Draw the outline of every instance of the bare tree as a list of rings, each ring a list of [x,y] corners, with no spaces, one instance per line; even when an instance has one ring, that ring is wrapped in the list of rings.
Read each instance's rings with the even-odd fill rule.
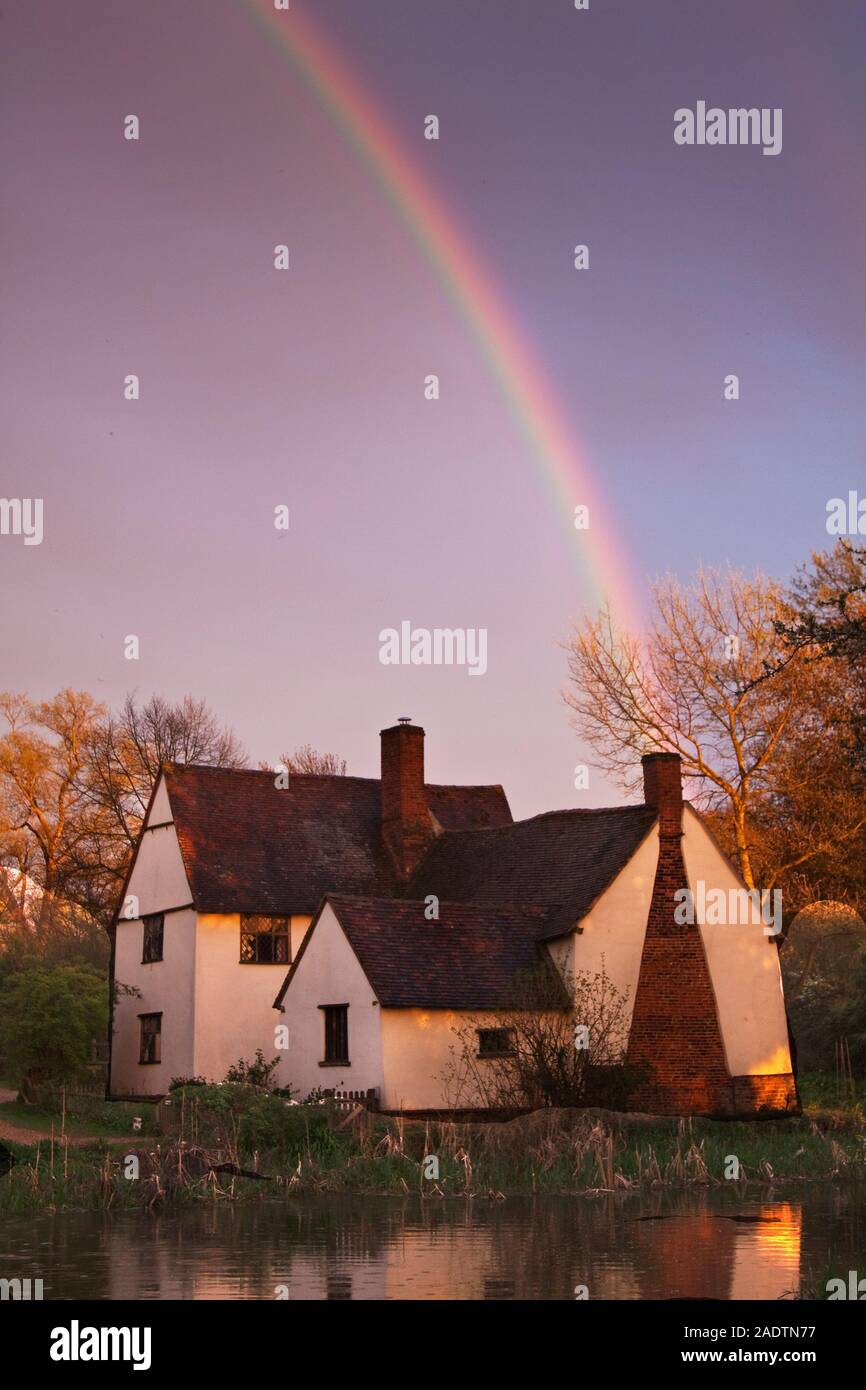
[[[245,766],[245,750],[233,732],[221,725],[204,700],[187,696],[175,704],[155,694],[142,706],[131,693],[118,713],[109,714],[96,725],[90,742],[89,793],[114,821],[116,835],[125,840],[128,847],[133,847],[159,772],[166,763],[197,764],[233,768]]]
[[[502,1008],[466,1017],[454,1028],[455,1040],[443,1079],[445,1093],[454,1107],[515,1111],[597,1104],[619,1106],[642,1078],[642,1068],[626,1066],[628,1036],[627,995],[620,993],[604,972],[579,972],[567,984],[552,964],[545,963],[519,976]]]
[[[334,753],[320,753],[308,743],[296,748],[292,754],[283,754],[280,759],[281,764],[291,773],[302,774],[341,776],[346,775],[347,763],[345,759]]]
[[[577,732],[594,748],[598,765],[632,791],[640,755],[658,749],[679,753],[686,775],[696,780],[697,791],[708,809],[724,808],[741,874],[749,888],[755,886],[748,816],[758,794],[770,785],[774,766],[804,704],[806,684],[801,656],[782,663],[783,641],[773,623],[786,613],[780,587],[762,575],[750,580],[736,571],[700,570],[694,583],[686,587],[670,575],[653,586],[654,615],[645,640],[615,630],[609,610],[575,630],[567,646],[571,687],[564,693]],[[761,679],[771,667],[772,678]]]

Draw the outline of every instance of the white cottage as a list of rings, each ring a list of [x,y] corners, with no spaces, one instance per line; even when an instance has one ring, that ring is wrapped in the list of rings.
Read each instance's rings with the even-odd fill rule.
[[[138,993],[120,995],[115,1012],[110,1082],[112,1095],[162,1094],[173,1076],[224,1077],[228,1065],[257,1051],[276,1056],[276,1028],[289,1038],[280,1060],[279,1081],[305,1094],[318,1088],[376,1092],[382,1109],[427,1113],[451,1108],[444,1082],[456,1029],[483,1016],[478,1051],[496,1047],[496,1015],[518,973],[545,961],[563,977],[602,969],[629,1001],[629,1058],[649,1063],[650,1079],[635,1105],[669,1113],[746,1114],[797,1107],[775,936],[760,917],[703,921],[703,905],[722,889],[735,902],[742,885],[696,812],[682,801],[679,758],[664,753],[644,757],[644,804],[611,809],[554,812],[514,823],[501,787],[441,787],[424,782],[424,730],[405,722],[381,732],[382,779],[291,776],[289,789],[278,788],[271,773],[167,767],[153,795],[115,929],[113,977]],[[689,890],[698,915],[682,921],[683,890]]]

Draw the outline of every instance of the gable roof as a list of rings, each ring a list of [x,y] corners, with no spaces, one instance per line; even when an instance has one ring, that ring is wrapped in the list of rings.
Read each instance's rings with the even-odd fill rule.
[[[391,894],[396,892],[389,859],[381,841],[381,787],[378,779],[291,774],[288,788],[277,789],[274,773],[177,764],[165,766],[164,774],[183,860],[196,909],[203,912],[226,913],[244,912],[281,915],[313,913],[326,892],[349,894]],[[500,786],[455,787],[426,784],[425,791],[430,811],[441,826],[456,833],[472,828],[510,824],[511,814],[504,792]]]
[[[378,1000],[384,1008],[418,1007],[432,1009],[496,1009],[506,1006],[518,975],[525,970],[544,969],[551,984],[551,1000],[564,1009],[568,1004],[567,993],[546,952],[539,948],[539,935],[546,921],[543,909],[492,907],[440,901],[438,920],[425,918],[425,902],[345,896],[329,894],[319,909],[273,1006],[280,1007],[326,906],[331,906]]]
[[[575,926],[624,867],[655,824],[658,815],[652,808],[639,805],[605,809],[555,811],[500,827],[442,834],[429,850],[406,890],[408,896],[421,899],[432,893],[444,899],[506,908],[525,903],[546,910],[546,936],[556,936]]]

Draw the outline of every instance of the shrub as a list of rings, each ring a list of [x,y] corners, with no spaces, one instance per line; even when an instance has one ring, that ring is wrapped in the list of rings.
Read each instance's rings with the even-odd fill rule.
[[[256,1052],[254,1060],[250,1063],[242,1059],[228,1069],[225,1079],[226,1083],[247,1085],[270,1089],[272,1076],[279,1064],[279,1057],[275,1057],[271,1062],[266,1062],[261,1047]]]
[[[254,1086],[235,1083],[221,1083],[193,1087],[182,1092],[189,1123],[189,1133],[201,1144],[236,1148],[239,1154],[249,1154],[254,1151],[271,1152],[294,1165],[300,1154],[312,1151],[319,1155],[335,1151],[341,1143],[330,1131],[328,1113],[325,1108],[291,1105],[283,1098]]]
[[[49,969],[34,965],[6,979],[0,992],[0,1047],[8,1070],[19,1084],[24,1095],[31,1096],[35,1085],[46,1081],[66,1085],[85,1082],[90,1074],[93,1039],[106,1036],[108,1024],[108,992],[104,978],[94,971],[80,966],[64,965]]]

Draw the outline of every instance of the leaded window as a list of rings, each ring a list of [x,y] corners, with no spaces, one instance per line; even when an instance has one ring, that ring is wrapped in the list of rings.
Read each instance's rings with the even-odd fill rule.
[[[240,963],[249,964],[290,964],[290,918],[243,914],[241,918]]]

